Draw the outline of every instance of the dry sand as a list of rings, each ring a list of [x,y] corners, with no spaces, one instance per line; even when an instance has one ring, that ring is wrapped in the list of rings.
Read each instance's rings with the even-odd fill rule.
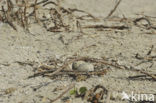
[[[127,23],[127,25],[131,27],[129,30],[125,30],[105,29],[101,31],[96,29],[88,29],[83,31],[87,34],[82,34],[78,31],[72,32],[61,32],[57,33],[53,32],[49,32],[42,27],[38,24],[32,24],[30,28],[30,33],[27,32],[20,27],[18,27],[18,32],[14,30],[6,24],[0,22],[0,103],[49,103],[49,100],[47,98],[53,99],[57,96],[70,84],[75,81],[70,78],[65,78],[61,80],[57,80],[44,77],[39,77],[27,79],[27,77],[34,74],[34,67],[27,65],[21,65],[15,61],[28,62],[33,62],[37,65],[39,65],[45,61],[53,58],[70,57],[80,49],[91,45],[95,45],[95,46],[87,48],[78,53],[79,56],[87,56],[97,58],[105,57],[110,59],[108,60],[117,60],[118,64],[129,66],[127,67],[133,66],[142,70],[146,70],[148,72],[156,74],[156,64],[154,60],[152,67],[148,67],[152,64],[149,62],[144,63],[138,66],[135,65],[142,61],[136,59],[135,56],[138,53],[144,57],[150,49],[153,44],[154,47],[151,55],[156,55],[156,30],[152,29],[148,30],[138,27],[137,27],[132,23]],[[148,80],[130,80],[126,78],[129,76],[134,76],[139,74],[134,72],[123,70],[119,70],[114,68],[110,68],[110,71],[105,75],[101,77],[97,77],[95,76],[88,79],[86,81],[76,82],[76,87],[86,86],[86,87],[90,88],[100,84],[104,86],[108,89],[114,92],[118,92],[122,93],[124,91],[127,93],[131,93],[132,91],[136,93],[147,93],[156,94],[156,82]],[[149,16],[156,17],[156,4],[155,0],[123,0],[113,15],[120,17],[132,18],[139,17],[139,16],[135,14],[143,14]],[[92,14],[97,17],[105,18],[113,7],[116,2],[115,0],[65,0],[60,4],[66,8],[75,8],[83,10],[88,12]],[[69,93],[62,97],[70,97],[70,103],[84,103],[84,101],[79,98],[74,98],[69,96]],[[110,103],[128,103],[128,101],[123,101],[119,99],[115,99],[110,101]],[[110,25],[110,22],[102,20],[103,21],[97,21],[97,23]],[[156,18],[152,18],[152,24],[156,26]],[[62,90],[53,91],[57,87],[64,88]],[[64,101],[60,99],[54,103],[64,103]],[[83,35],[78,39],[72,40],[78,35]],[[93,24],[96,22],[85,22],[85,24]]]

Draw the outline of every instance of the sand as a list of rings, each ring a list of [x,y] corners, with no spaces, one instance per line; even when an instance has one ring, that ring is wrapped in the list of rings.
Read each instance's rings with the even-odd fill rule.
[[[135,72],[124,70],[119,70],[110,66],[108,73],[103,76],[99,77],[95,76],[89,78],[85,81],[76,82],[76,81],[69,77],[64,78],[60,80],[47,78],[48,77],[37,77],[28,79],[28,76],[34,75],[34,68],[42,64],[47,60],[55,58],[59,59],[63,57],[64,58],[70,57],[76,53],[80,56],[87,56],[96,58],[100,58],[102,57],[106,58],[110,61],[115,60],[121,65],[132,66],[141,70],[144,70],[150,73],[156,74],[156,67],[155,60],[151,62],[146,62],[138,66],[136,65],[142,61],[135,58],[135,57],[138,52],[141,56],[145,56],[151,48],[152,44],[154,47],[151,54],[154,57],[156,54],[156,29],[151,29],[147,30],[143,28],[135,26],[132,21],[124,23],[117,21],[109,21],[102,19],[99,21],[84,21],[85,25],[91,24],[118,25],[127,24],[130,28],[129,30],[105,29],[101,30],[95,29],[83,29],[84,34],[77,30],[70,32],[62,31],[64,32],[50,32],[37,23],[32,24],[29,28],[30,32],[25,31],[21,26],[17,26],[18,31],[13,30],[8,24],[0,22],[0,103],[50,103],[48,98],[53,99],[60,95],[68,85],[75,82],[75,85],[78,89],[82,86],[86,86],[87,88],[91,88],[97,85],[101,85],[105,87],[115,93],[120,93],[125,92],[129,94],[134,93],[156,94],[156,82],[148,79],[142,80],[134,80],[126,79],[130,76],[140,75]],[[155,0],[130,0],[123,0],[113,15],[115,17],[127,18],[131,20],[135,18],[143,16],[143,15],[150,16],[153,25],[156,25],[156,19],[151,17],[156,17],[156,4]],[[98,18],[105,18],[115,5],[116,1],[110,0],[63,0],[60,5],[66,8],[76,8],[88,12]],[[62,97],[54,103],[64,103],[63,98],[68,96],[70,101],[66,103],[87,103],[80,98],[75,98],[70,96],[68,92]],[[128,100],[122,100],[119,98],[115,98],[115,100],[110,100],[110,103],[128,103]],[[20,65],[18,62],[30,62],[34,64],[33,66],[29,65]],[[56,87],[62,89],[54,91]],[[78,52],[81,48],[86,48],[79,52]],[[78,39],[73,39],[79,36],[81,37]],[[92,46],[86,49],[88,46]],[[151,66],[152,62],[154,64]]]

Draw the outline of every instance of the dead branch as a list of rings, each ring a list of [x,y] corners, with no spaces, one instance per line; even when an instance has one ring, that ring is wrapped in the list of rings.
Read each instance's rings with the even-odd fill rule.
[[[150,55],[152,53],[154,46],[153,44],[147,54],[148,55]]]
[[[23,15],[24,17],[23,13],[24,14],[22,10],[23,9],[18,10],[20,11],[19,14],[20,12],[21,23],[23,28],[25,28],[24,18]]]
[[[140,27],[142,26],[138,25],[138,22],[142,21],[140,20],[145,20],[148,24],[143,26],[147,27],[145,28],[148,29],[156,29],[156,27],[151,24],[150,20],[146,17],[139,17],[141,18],[137,18],[133,21],[136,26]]]
[[[8,12],[10,12],[12,10],[13,6],[13,4],[11,0],[7,0],[7,2]]]
[[[35,20],[38,22],[36,10],[37,9],[36,5],[38,0],[35,0],[34,7],[34,12]]]
[[[45,6],[51,4],[56,5],[54,6],[58,6],[59,5],[54,2],[50,1],[42,5]]]
[[[62,97],[64,95],[71,89],[75,86],[75,83],[72,84],[71,83],[68,87],[67,85],[68,88],[62,93],[57,97],[54,99],[53,100],[49,99],[51,103],[55,102],[56,101]]]
[[[42,1],[41,1],[35,4],[31,4],[30,7],[35,7],[33,6],[39,5],[48,1],[50,0],[44,0]]]
[[[143,17],[139,18],[137,18],[133,21],[135,25],[141,27],[138,25],[138,21],[139,22],[142,20],[144,20],[148,23],[147,28],[148,30],[151,26],[151,23],[150,22],[147,18]]]
[[[106,18],[109,18],[115,11],[121,2],[123,0],[119,0],[116,4],[115,6],[110,12]]]
[[[150,69],[153,65],[155,60],[156,62],[156,56],[151,56],[151,54],[153,50],[154,46],[152,45],[150,49],[145,56],[141,56],[137,53],[135,56],[136,60],[137,59],[142,61],[135,66],[137,66],[141,64],[149,62],[152,63],[150,67]]]
[[[89,26],[85,26],[81,28],[96,28],[97,30],[97,28],[110,29],[119,29],[120,30],[129,29],[129,27],[123,25],[121,26],[112,26],[98,25],[87,25]]]
[[[94,75],[98,75],[98,76],[106,74],[108,70],[106,69],[98,71],[84,72],[86,71],[81,72],[83,71],[74,71],[62,70],[61,72],[55,73],[54,77],[55,76],[60,76],[67,75],[75,77],[78,75],[84,75],[89,76]],[[37,77],[38,76],[50,77],[54,76],[50,74],[52,73],[56,70],[48,70],[46,71],[40,72],[28,77],[29,78]]]
[[[77,9],[73,9],[70,8],[68,9],[72,12],[79,11],[77,12],[82,12],[88,14],[86,15],[92,18],[92,19],[96,19],[96,17],[95,17],[91,14],[85,11]]]
[[[16,27],[15,26],[12,22],[8,21],[5,22],[8,23],[13,29],[17,31]]]
[[[9,24],[9,26],[11,26],[14,30],[18,31],[17,30],[13,23],[9,21],[7,13],[4,9],[3,5],[2,7],[2,11],[4,16],[3,22]]]
[[[27,11],[27,1],[25,1],[24,14],[24,18],[25,26],[28,27],[28,19],[26,15]]]
[[[154,74],[150,74],[144,71],[139,70],[135,69],[132,69],[132,71],[139,72],[146,75],[150,77],[154,80],[156,81],[156,75]]]
[[[135,80],[140,80],[141,79],[142,80],[147,79],[145,80],[150,80],[152,79],[147,77],[149,76],[145,75],[138,75],[134,76],[129,76],[128,79]],[[155,76],[156,76],[156,74],[151,74]]]

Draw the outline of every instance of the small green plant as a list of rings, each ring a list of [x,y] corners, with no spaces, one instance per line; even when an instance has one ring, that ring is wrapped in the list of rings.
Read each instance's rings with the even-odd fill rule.
[[[86,87],[81,87],[79,90],[80,95],[84,95],[86,93],[87,89]]]
[[[81,96],[85,95],[85,94],[87,91],[87,87],[80,87],[79,90],[76,88],[75,88],[69,92],[70,95]]]
[[[68,93],[71,95],[76,95],[77,93],[77,88],[75,88]]]

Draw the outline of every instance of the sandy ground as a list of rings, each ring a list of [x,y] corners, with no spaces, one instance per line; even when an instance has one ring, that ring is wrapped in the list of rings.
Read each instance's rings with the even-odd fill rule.
[[[80,56],[87,56],[91,57],[98,58],[104,57],[110,60],[116,60],[119,64],[129,66],[127,67],[133,66],[142,70],[145,70],[150,73],[156,73],[156,65],[154,60],[152,67],[150,67],[151,63],[147,62],[137,66],[136,65],[142,61],[135,58],[135,56],[138,52],[141,56],[145,56],[150,49],[152,45],[154,46],[151,55],[156,56],[156,30],[153,29],[147,30],[136,26],[132,23],[127,23],[130,28],[129,30],[124,30],[106,29],[102,30],[92,29],[88,29],[84,30],[85,34],[81,34],[79,31],[71,32],[58,32],[60,33],[49,32],[42,27],[38,24],[32,24],[30,28],[30,33],[23,30],[22,28],[18,27],[18,32],[14,30],[6,24],[0,22],[0,103],[49,103],[49,100],[47,98],[53,99],[61,93],[67,86],[76,81],[71,78],[66,78],[59,80],[52,79],[44,77],[39,77],[28,79],[28,75],[29,76],[34,74],[34,66],[26,65],[21,65],[16,61],[27,62],[33,62],[37,66],[45,61],[53,58],[70,57],[82,48],[87,47],[91,45],[95,45],[95,46],[84,49],[77,54]],[[87,81],[76,82],[76,87],[86,86],[86,87],[90,88],[100,84],[104,86],[108,89],[114,92],[118,92],[122,93],[124,91],[127,93],[131,93],[132,91],[136,93],[145,93],[156,94],[156,82],[151,80],[131,80],[126,78],[129,76],[134,76],[139,74],[134,72],[123,70],[119,70],[115,68],[110,67],[110,71],[105,75],[101,77],[94,76],[86,80]],[[123,0],[118,8],[114,14],[116,16],[130,18],[139,17],[136,13],[156,17],[156,4],[155,0],[130,0]],[[75,8],[87,11],[97,17],[103,18],[106,17],[116,2],[113,0],[65,0],[60,4],[65,7]],[[70,97],[70,103],[84,103],[84,101],[79,98],[74,98],[69,96],[68,92],[64,97]],[[123,101],[117,98],[115,100],[111,100],[110,103],[129,103],[129,101]],[[54,103],[63,103],[65,102],[61,98]],[[104,24],[109,24],[109,21],[103,21],[98,22]],[[154,18],[151,24],[156,25],[156,19]],[[61,90],[53,91],[57,87],[63,88]],[[82,36],[78,39],[72,39],[79,35]],[[92,25],[95,22],[91,22]]]

